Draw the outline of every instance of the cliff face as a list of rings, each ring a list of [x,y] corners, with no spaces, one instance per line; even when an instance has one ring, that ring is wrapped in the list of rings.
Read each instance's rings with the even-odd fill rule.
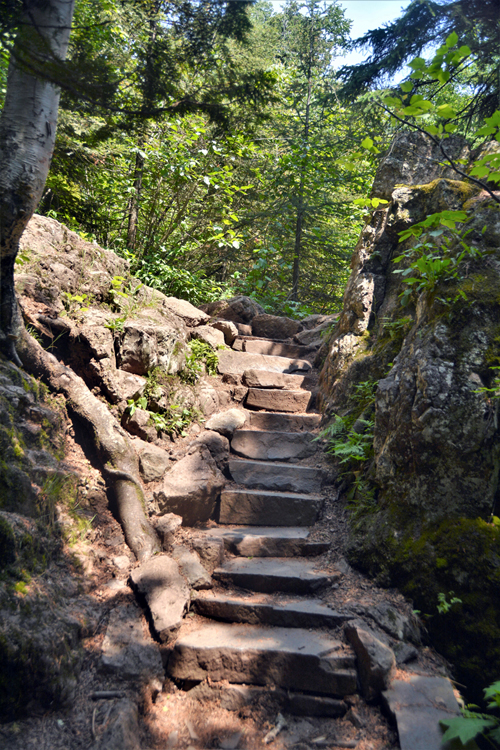
[[[439,152],[419,133],[399,135],[381,164],[372,193],[390,202],[374,212],[364,229],[352,259],[352,272],[345,294],[343,311],[333,332],[321,377],[323,407],[327,413],[346,417],[355,412],[360,390],[370,385],[374,397],[362,412],[373,428],[373,452],[357,465],[356,482],[363,476],[364,492],[351,491],[356,520],[352,530],[351,561],[387,582],[401,586],[423,612],[433,616],[428,625],[435,638],[471,688],[497,677],[492,663],[499,664],[500,609],[498,605],[500,589],[498,528],[490,519],[497,512],[500,442],[496,369],[500,363],[500,212],[488,194],[464,182],[441,166]],[[412,293],[407,306],[402,308],[400,296],[408,287],[400,271],[409,265],[415,237],[399,244],[399,233],[432,214],[442,211],[468,211],[466,245],[475,250],[466,253],[455,274],[444,274],[437,284]],[[461,600],[446,613],[436,614],[437,595],[452,592]],[[467,145],[456,137],[446,142],[455,158],[468,159]],[[396,264],[392,261],[407,250],[408,258]],[[457,256],[463,248],[454,238]]]

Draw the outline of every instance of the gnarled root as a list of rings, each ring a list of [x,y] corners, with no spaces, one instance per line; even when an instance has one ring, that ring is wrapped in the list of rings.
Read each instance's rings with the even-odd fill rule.
[[[64,394],[67,400],[68,407],[91,432],[105,473],[112,483],[115,491],[119,520],[123,528],[127,543],[140,561],[144,561],[160,550],[159,540],[146,515],[142,487],[137,477],[138,469],[137,457],[125,432],[104,404],[91,393],[82,379],[69,368],[60,363],[55,357],[41,347],[25,330],[19,337],[17,349],[20,358],[26,370],[35,376],[43,379],[53,390]]]

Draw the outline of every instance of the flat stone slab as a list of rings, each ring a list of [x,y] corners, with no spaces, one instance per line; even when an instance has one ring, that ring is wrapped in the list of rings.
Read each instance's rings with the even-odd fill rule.
[[[317,570],[314,562],[298,560],[291,560],[279,558],[256,558],[252,559],[240,558],[233,558],[220,567],[214,570],[213,575],[214,579],[240,587],[260,592],[269,593],[280,591],[296,594],[310,594],[340,578],[341,574],[337,571]]]
[[[292,414],[268,412],[261,412],[247,411],[247,423],[251,428],[264,430],[289,432],[304,431],[309,431],[318,427],[321,421],[321,415],[317,414]]]
[[[216,536],[222,538],[226,549],[232,554],[248,557],[287,557],[312,556],[321,554],[329,548],[329,543],[311,540],[309,538],[309,528],[289,527],[282,528],[253,526],[228,529],[224,528],[212,529],[206,535],[212,537]]]
[[[460,714],[459,707],[450,682],[447,678],[412,675],[408,681],[393,681],[388,690],[382,693],[383,703],[397,724],[401,750],[445,750],[451,747],[449,743],[443,745],[441,741],[443,733],[438,722],[443,719],[451,719]]]
[[[243,374],[243,382],[247,387],[286,389],[297,390],[303,387],[304,383],[307,379],[307,375],[295,375],[277,372],[262,370],[258,370],[248,369]]]
[[[268,625],[282,627],[302,628],[317,627],[336,627],[343,624],[347,620],[348,616],[335,611],[315,600],[305,599],[291,599],[283,601],[276,601],[271,597],[260,594],[253,594],[249,596],[242,596],[234,594],[214,593],[198,595],[192,601],[192,609],[199,614],[208,618],[230,622],[246,623],[254,625]]]
[[[261,685],[277,685],[281,687],[336,696],[348,695],[356,692],[356,681],[355,660],[351,652],[339,641],[324,633],[295,628],[268,628],[248,625],[215,623],[180,636],[177,641],[168,663],[168,673],[177,679],[202,681],[208,677],[214,681],[227,680],[234,683],[245,683]]]
[[[221,493],[221,498],[219,522],[223,524],[253,524],[279,527],[294,526],[298,524],[309,526],[315,522],[322,504],[322,499],[319,495],[292,494],[277,492],[267,492],[260,490],[228,490]]]
[[[154,629],[161,641],[168,641],[180,626],[183,615],[187,607],[190,595],[188,587],[180,572],[177,562],[171,558],[164,555],[160,555],[152,558],[132,571],[130,576],[133,587],[144,596],[150,611]]]
[[[242,350],[248,353],[279,356],[291,358],[304,359],[311,353],[307,347],[296,344],[288,344],[283,342],[270,339],[248,338],[243,338],[240,343],[237,338],[233,343],[234,348],[241,346]]]
[[[220,375],[229,374],[235,374],[240,375],[245,371],[250,369],[255,370],[266,370],[285,373],[308,372],[311,368],[311,364],[308,360],[277,356],[272,356],[247,352],[231,350],[223,350],[218,353],[218,371]]]
[[[300,493],[315,493],[320,491],[323,479],[323,472],[319,468],[291,464],[274,462],[270,464],[266,462],[243,459],[229,459],[229,471],[234,481],[250,488],[260,488],[275,491],[288,491]],[[298,521],[294,525],[303,525],[302,521]],[[267,525],[266,521],[261,522]]]
[[[240,429],[234,433],[231,443],[231,448],[233,452],[246,458],[261,460],[283,460],[304,458],[314,454],[317,450],[317,445],[314,441],[314,434],[307,432],[283,432]]]
[[[293,413],[302,412],[306,412],[312,395],[310,391],[273,390],[256,388],[249,388],[245,403],[246,408],[254,408]]]

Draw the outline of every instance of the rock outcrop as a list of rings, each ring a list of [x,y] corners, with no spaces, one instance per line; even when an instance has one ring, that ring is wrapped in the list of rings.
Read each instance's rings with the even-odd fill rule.
[[[493,674],[491,663],[500,632],[500,609],[497,605],[500,581],[492,569],[500,563],[500,544],[497,527],[488,523],[497,506],[500,451],[496,370],[500,361],[500,319],[498,290],[500,279],[500,215],[490,196],[441,165],[440,151],[419,133],[399,135],[380,165],[372,193],[390,202],[377,208],[363,230],[352,260],[352,272],[346,289],[343,309],[332,335],[322,373],[320,399],[328,414],[348,418],[361,417],[373,430],[373,458],[366,454],[363,491],[357,492],[357,522],[351,545],[351,560],[383,580],[401,586],[426,613],[435,612],[438,592],[454,591],[462,604],[433,618],[430,627],[447,656],[461,669],[461,680],[476,688]],[[413,237],[400,244],[399,233],[439,211],[468,211],[466,244],[472,249],[460,263],[412,293],[403,308],[400,296],[408,286],[401,272],[410,260],[393,261],[417,243]],[[469,158],[466,143],[455,136],[446,143],[455,158]],[[463,249],[456,236],[450,235],[457,256]],[[359,433],[366,429],[360,421],[352,428]],[[491,613],[483,623],[486,609]]]

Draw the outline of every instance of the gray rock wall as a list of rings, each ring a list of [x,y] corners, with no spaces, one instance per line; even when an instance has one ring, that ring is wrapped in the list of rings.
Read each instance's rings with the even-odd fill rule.
[[[320,380],[320,401],[328,419],[340,414],[345,421],[366,418],[372,423],[373,445],[365,459],[340,466],[351,496],[350,562],[377,577],[380,582],[399,587],[422,613],[434,644],[453,665],[456,679],[467,687],[469,699],[480,700],[483,688],[496,679],[500,653],[500,529],[490,518],[500,512],[498,480],[500,462],[499,399],[495,390],[500,357],[500,211],[486,192],[461,181],[440,166],[440,154],[419,134],[400,134],[383,160],[375,181],[373,194],[391,201],[374,211],[361,236],[352,258],[352,273],[345,292],[343,309],[330,340]],[[412,246],[413,238],[400,245],[398,233],[435,212],[464,209],[469,213],[467,244],[476,247],[481,255],[461,264],[457,278],[438,283],[435,290],[413,293],[406,308],[401,306],[400,294],[406,287],[392,260]],[[451,138],[449,150],[466,157],[466,144]],[[443,596],[447,602],[454,596],[458,601],[443,610],[437,607]],[[346,481],[346,469],[357,472]]]

